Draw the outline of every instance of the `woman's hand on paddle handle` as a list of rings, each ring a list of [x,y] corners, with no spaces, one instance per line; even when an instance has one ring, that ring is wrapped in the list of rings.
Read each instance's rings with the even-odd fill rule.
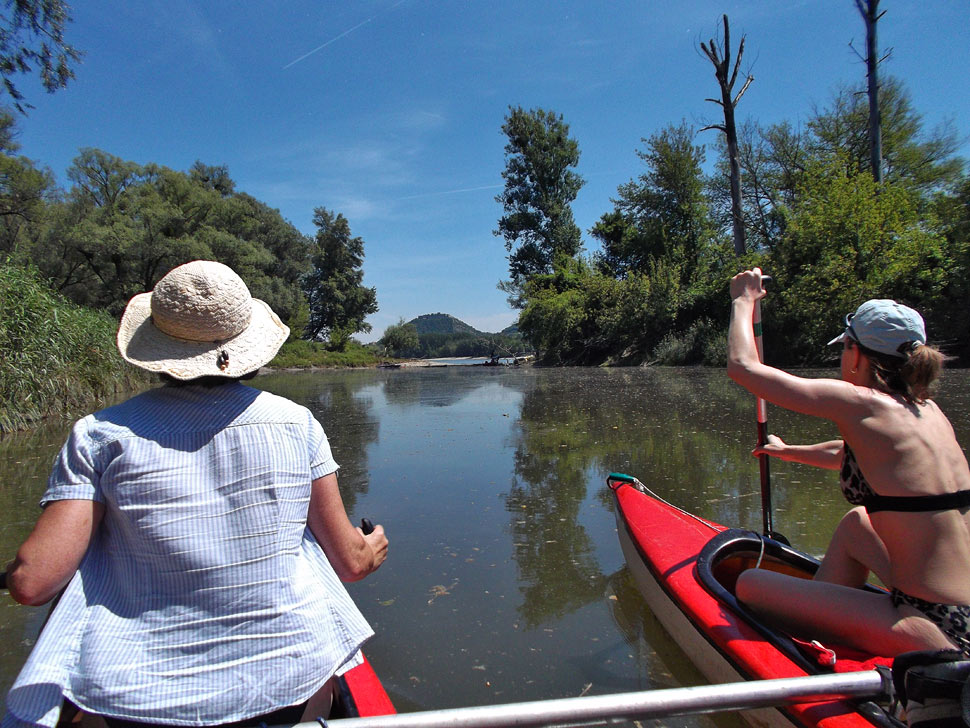
[[[348,517],[340,493],[336,475],[332,473],[313,480],[311,486],[310,502],[307,515],[307,525],[326,555],[341,581],[350,582],[360,580],[377,569],[387,557],[388,542],[382,526],[376,525],[371,533],[365,534],[363,528],[354,526]]]
[[[357,528],[374,554],[374,560],[371,572],[377,569],[387,559],[388,541],[383,526],[379,524],[374,525],[367,519],[362,519],[362,526]]]
[[[784,461],[802,464],[832,470],[840,470],[844,449],[843,440],[833,440],[807,445],[791,445],[786,443],[779,437],[775,435],[767,435],[765,444],[754,448],[752,455],[756,457],[763,455],[771,456]]]
[[[730,293],[732,300],[744,297],[754,301],[759,300],[765,296],[766,292],[763,283],[768,277],[763,275],[761,269],[756,267],[756,268],[739,273],[732,278],[730,286]]]
[[[753,456],[757,457],[765,455],[783,458],[784,454],[788,447],[784,441],[779,437],[769,433],[764,444],[756,446],[752,452]]]

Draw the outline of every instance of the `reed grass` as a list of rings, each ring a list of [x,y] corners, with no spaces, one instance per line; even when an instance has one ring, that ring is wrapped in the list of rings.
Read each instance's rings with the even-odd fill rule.
[[[124,391],[133,391],[148,384],[148,377],[122,360],[115,346],[117,322],[107,314],[77,306],[52,291],[34,269],[0,261],[0,433],[26,428],[43,418],[51,416],[73,417],[91,410],[93,404]]]

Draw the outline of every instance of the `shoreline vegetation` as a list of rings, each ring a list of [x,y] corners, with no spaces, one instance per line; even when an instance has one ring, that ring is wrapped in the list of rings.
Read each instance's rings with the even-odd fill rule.
[[[32,428],[50,417],[74,418],[95,410],[118,395],[135,392],[153,385],[158,380],[154,376],[128,364],[118,354],[115,341],[118,322],[109,314],[72,303],[49,288],[35,268],[0,264],[0,351],[5,352],[0,359],[0,434]],[[286,343],[268,367],[273,370],[325,368],[375,367],[382,361],[374,350],[352,341],[342,352],[328,351],[324,345],[302,340],[294,340]]]
[[[118,354],[115,342],[118,321],[109,314],[72,303],[49,288],[35,268],[0,264],[0,349],[4,354],[0,361],[0,435],[32,428],[51,418],[74,418],[98,409],[120,395],[137,392],[155,384],[157,380],[154,376],[128,364]],[[295,339],[286,343],[265,369],[269,372],[343,368],[412,367],[445,366],[430,359],[399,359],[382,356],[376,349],[350,340],[343,351],[330,351],[324,343]]]
[[[48,287],[34,269],[10,265],[0,265],[0,351],[4,352],[0,362],[0,434],[33,426],[51,416],[70,416],[125,391],[134,391],[150,383],[151,377],[126,363],[117,352],[115,341],[117,322],[108,314],[71,303]]]

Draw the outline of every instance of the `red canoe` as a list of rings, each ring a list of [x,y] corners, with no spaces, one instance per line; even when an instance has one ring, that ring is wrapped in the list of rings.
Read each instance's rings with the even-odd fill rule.
[[[331,715],[331,719],[387,715],[396,713],[394,706],[367,658],[365,656],[363,663],[349,670],[339,679],[340,687],[340,695]]]
[[[615,496],[618,537],[628,566],[651,611],[710,682],[721,683],[872,669],[876,664],[889,665],[892,661],[834,646],[801,644],[759,621],[734,598],[733,587],[740,570],[759,566],[811,578],[819,561],[780,542],[746,530],[729,528],[692,515],[662,500],[634,478],[614,473],[607,480]],[[872,701],[833,700],[785,707],[747,711],[740,715],[752,726],[803,726],[807,728],[896,728],[906,725],[890,717],[884,709]]]

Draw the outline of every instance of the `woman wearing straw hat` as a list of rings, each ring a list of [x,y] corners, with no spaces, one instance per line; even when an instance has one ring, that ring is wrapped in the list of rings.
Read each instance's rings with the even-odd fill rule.
[[[321,425],[305,407],[239,383],[272,359],[290,332],[265,302],[252,298],[240,277],[219,262],[195,261],[172,269],[151,292],[133,297],[123,316],[116,341],[124,359],[161,376],[169,383],[78,421],[54,464],[38,522],[7,571],[10,593],[21,603],[42,604],[65,590],[8,697],[4,726],[56,724],[64,699],[112,724],[212,725],[240,721],[250,724],[292,722],[328,714],[332,677],[359,663],[359,647],[373,633],[340,581],[358,580],[377,569],[387,556],[387,540],[380,525],[367,536],[349,522],[339,493],[333,456]]]
[[[846,330],[829,343],[842,345],[840,379],[801,378],[759,362],[751,321],[755,302],[765,295],[760,268],[735,275],[731,283],[732,310],[728,341],[728,373],[733,379],[763,399],[785,408],[834,421],[843,438],[813,445],[789,445],[773,435],[755,454],[763,453],[786,460],[840,471],[840,483],[844,496],[854,506],[839,523],[814,582],[755,568],[742,573],[736,593],[745,604],[799,635],[854,646],[874,654],[890,656],[913,650],[959,649],[970,655],[970,469],[949,421],[930,397],[930,388],[939,375],[944,356],[927,344],[923,320],[914,309],[882,298],[866,302],[846,318]],[[892,590],[887,595],[861,590],[871,571]]]

